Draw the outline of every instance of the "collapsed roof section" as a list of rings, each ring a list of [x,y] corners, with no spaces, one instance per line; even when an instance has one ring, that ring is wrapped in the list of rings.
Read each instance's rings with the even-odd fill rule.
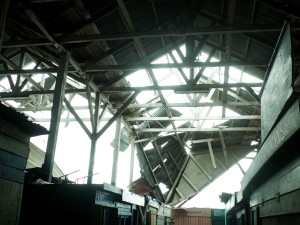
[[[70,53],[65,70],[68,79],[63,89],[65,93],[63,111],[70,112],[67,117],[62,117],[61,121],[77,121],[91,139],[100,137],[120,115],[126,127],[133,132],[143,175],[152,187],[155,197],[167,203],[175,204],[192,197],[256,147],[251,144],[253,140],[260,141],[260,89],[271,57],[283,24],[287,18],[291,21],[295,50],[299,45],[299,18],[295,10],[299,5],[292,3],[283,6],[279,1],[227,0],[194,1],[168,0],[69,1],[15,0],[1,2],[3,16],[7,10],[7,17],[1,18],[1,32],[2,36],[0,61],[1,87],[0,95],[3,102],[31,116],[33,121],[50,121],[48,113],[53,105],[53,97],[57,90],[55,86],[62,67],[61,53]],[[163,195],[158,183],[164,183],[170,191]],[[112,117],[104,118],[105,110],[110,110]],[[98,120],[105,123],[98,129]],[[91,121],[90,126],[86,126],[85,121]]]

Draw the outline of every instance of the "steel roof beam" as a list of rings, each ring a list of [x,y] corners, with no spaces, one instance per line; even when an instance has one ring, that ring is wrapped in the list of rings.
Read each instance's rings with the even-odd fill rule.
[[[85,72],[89,73],[90,72],[111,71],[122,70],[120,71],[129,70],[151,69],[160,69],[181,68],[188,68],[209,67],[216,67],[237,66],[268,66],[269,62],[268,60],[241,60],[239,61],[230,61],[208,62],[200,62],[180,63],[150,64],[146,64],[124,65],[106,65],[92,66],[88,66],[85,68]]]
[[[140,92],[134,92],[126,101],[118,111],[116,112],[115,113],[111,119],[105,124],[99,132],[97,132],[96,137],[98,139],[112,124],[122,113],[132,101],[136,98],[139,93]]]
[[[242,146],[238,145],[240,146],[233,146],[227,147],[227,151],[228,155],[232,153],[234,154],[236,154],[232,152],[236,151],[240,151],[238,150],[245,151],[249,150],[249,152],[252,151],[258,147],[254,145],[248,146]],[[209,151],[208,148],[199,148],[199,151],[196,150],[198,149],[194,149],[189,153],[192,155],[203,154],[201,153],[206,152],[206,154],[210,154],[207,152]],[[221,152],[223,151],[222,148],[214,148],[215,152]],[[235,160],[240,160],[238,159],[240,158],[235,155]]]
[[[226,168],[227,167],[229,166],[227,152],[225,141],[221,127],[219,130],[219,134],[222,147],[225,161]]]
[[[245,120],[250,119],[248,120],[257,119],[261,119],[261,116],[259,115],[243,115],[239,116],[235,116],[217,117],[210,117],[212,116],[204,117],[200,117],[194,116],[196,117],[171,117],[173,118],[165,117],[124,117],[124,118],[127,122],[138,121],[171,121],[169,120],[178,121],[182,121],[191,120],[195,121],[202,120]]]
[[[194,127],[196,128],[175,128],[177,129],[171,128],[139,128],[134,130],[138,133],[153,132],[218,132],[219,130],[220,129],[216,127],[210,128],[198,128]],[[225,132],[229,131],[232,132],[241,132],[245,131],[250,132],[257,132],[261,130],[261,127],[230,127],[222,129]]]
[[[2,0],[0,3],[0,52],[2,51],[3,45],[3,41],[5,30],[6,21],[7,17],[7,14],[9,6],[10,0]]]
[[[77,114],[75,110],[71,105],[69,101],[65,98],[64,97],[64,102],[67,108],[72,114],[75,118],[74,121],[78,122],[84,131],[85,131],[89,138],[91,138],[91,133],[87,127],[84,123],[84,119],[83,119]],[[62,118],[59,120],[62,122],[69,122],[70,117],[69,119],[68,117],[68,120],[66,120]],[[35,121],[39,119],[36,119],[32,120],[36,122],[38,121]],[[46,122],[49,122],[51,121],[51,118],[48,119],[50,120]],[[87,120],[90,121],[90,120],[91,119]],[[63,107],[62,110],[64,109]]]
[[[135,104],[137,103],[131,104],[127,107],[129,108],[154,108],[166,106],[169,107],[208,107],[219,106],[223,106],[223,103],[221,102],[199,102],[197,103],[166,103],[166,105],[165,105],[161,103],[153,103]],[[233,101],[235,102],[227,102],[226,106],[233,106],[231,107],[242,106],[250,106],[250,105],[254,106],[258,106],[261,105],[257,102],[255,101],[243,101],[237,102]],[[116,107],[117,108],[121,107],[121,105],[117,104]],[[1,92],[0,95],[1,97]]]
[[[113,87],[103,88],[99,87],[99,91],[102,92],[106,93],[111,92],[118,92],[118,93],[122,92],[143,91],[156,91],[173,90],[175,93],[180,94],[206,93],[211,89],[218,88],[225,88],[248,87],[261,87],[263,83],[230,83],[224,84],[218,83],[215,83],[211,84],[199,84],[191,86],[190,85],[158,86],[158,85],[139,87]]]
[[[167,29],[147,31],[133,32],[128,32],[109,34],[101,34],[89,35],[73,36],[63,37],[56,42],[51,39],[35,39],[31,40],[9,41],[3,41],[3,48],[21,47],[36,46],[51,45],[62,44],[69,44],[91,42],[103,40],[122,40],[140,38],[149,38],[172,37],[201,36],[203,35],[218,34],[225,34],[229,33],[234,34],[245,33],[249,34],[250,33],[276,32],[280,32],[283,24],[255,24],[251,25],[247,24],[248,25],[228,26],[199,27],[197,28],[187,28],[183,30],[177,29]],[[299,30],[300,28],[298,24],[294,24],[293,30]]]
[[[142,32],[136,31],[119,33],[109,34],[84,35],[80,36],[76,36],[62,37],[60,41],[61,44],[70,44],[77,43],[90,42],[102,40],[121,40],[125,39],[146,38],[174,37],[198,36],[202,35],[213,34],[225,34],[232,33],[230,34],[239,33],[257,33],[272,32],[276,31],[280,32],[283,24],[255,24],[251,25],[247,24],[246,25],[228,26],[201,27],[196,28],[176,29],[163,30],[141,31]]]
[[[240,61],[231,61],[209,62],[201,62],[181,63],[159,64],[146,64],[124,65],[108,65],[92,66],[88,66],[83,70],[79,69],[79,67],[75,67],[75,69],[70,68],[69,72],[72,73],[76,72],[81,71],[81,73],[92,73],[104,71],[130,70],[151,69],[160,69],[183,68],[187,68],[210,67],[215,67],[238,66],[268,66],[269,62],[268,60],[242,60]],[[1,70],[0,75],[26,74],[52,73],[57,73],[57,69],[53,68],[49,68],[45,69],[39,69],[35,70],[31,69],[27,69]],[[298,66],[299,63],[296,62]],[[75,64],[71,64],[74,66]]]

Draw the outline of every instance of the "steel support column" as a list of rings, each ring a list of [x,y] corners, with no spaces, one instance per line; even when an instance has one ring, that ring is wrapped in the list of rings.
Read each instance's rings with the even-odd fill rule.
[[[53,104],[51,112],[50,134],[49,134],[46,151],[44,162],[42,168],[45,170],[48,182],[52,180],[52,173],[54,161],[55,151],[56,149],[57,137],[62,109],[62,106],[64,97],[66,80],[67,76],[70,54],[67,50],[67,52],[61,52],[60,57],[59,67],[56,80],[54,97],[53,98]]]
[[[132,135],[130,139],[131,151],[130,166],[130,173],[129,180],[129,184],[131,184],[133,180],[133,174],[134,166],[134,162],[135,146],[135,141],[133,136]]]
[[[115,186],[116,186],[117,176],[118,169],[118,165],[119,153],[120,145],[121,121],[121,117],[122,116],[118,117],[116,125],[116,129],[114,145],[113,163],[112,168],[111,184]]]
[[[96,149],[97,141],[98,139],[97,134],[99,119],[99,111],[101,99],[100,93],[98,92],[96,93],[95,106],[95,110],[93,115],[92,105],[90,101],[89,105],[90,103],[89,110],[90,108],[91,121],[93,118],[92,127],[92,133],[90,137],[91,141],[91,146],[89,164],[88,173],[87,184],[92,184],[93,177],[94,171],[93,172],[94,166],[94,160]]]

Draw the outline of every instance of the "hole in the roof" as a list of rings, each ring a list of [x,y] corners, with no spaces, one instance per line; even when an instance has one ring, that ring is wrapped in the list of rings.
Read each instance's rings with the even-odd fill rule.
[[[161,182],[158,184],[162,193],[164,194],[169,191],[169,188],[163,183]]]

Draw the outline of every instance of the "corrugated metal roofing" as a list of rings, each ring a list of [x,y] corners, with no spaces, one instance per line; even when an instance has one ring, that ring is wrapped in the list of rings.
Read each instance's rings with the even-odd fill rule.
[[[167,53],[171,56],[171,52],[175,49],[185,67],[189,68],[191,63],[198,63],[187,50],[186,58],[179,48],[184,43],[192,49],[206,54],[215,49],[215,58],[223,62],[230,53],[230,64],[241,61],[245,64],[235,67],[263,81],[269,63],[258,63],[254,65],[244,65],[253,61],[269,61],[277,41],[281,27],[287,18],[296,27],[293,38],[296,53],[299,48],[299,14],[296,9],[300,8],[298,3],[290,2],[285,6],[277,1],[236,0],[229,8],[227,1],[209,0],[203,1],[157,1],[151,0],[73,1],[11,0],[5,30],[2,54],[8,60],[0,59],[1,82],[8,82],[7,73],[17,69],[19,65],[28,64],[31,60],[41,63],[41,69],[57,69],[52,63],[58,64],[61,47],[70,52],[73,59],[82,70],[82,74],[74,65],[70,65],[68,76],[86,88],[87,82],[92,83],[92,100],[94,100],[94,91],[98,89],[103,97],[102,108],[107,103],[111,112],[115,113],[134,91],[114,88],[131,87],[126,77],[138,67],[149,67],[154,60]],[[208,109],[212,106],[197,106],[203,103],[197,90],[190,95],[184,107],[178,96],[178,102],[168,102],[160,96],[156,82],[152,79],[153,86],[157,93],[156,98],[143,105],[134,100],[121,113],[127,126],[131,129],[139,146],[143,148],[145,158],[142,165],[143,175],[154,188],[156,182],[163,182],[169,189],[162,200],[172,204],[188,198],[200,191],[228,168],[252,150],[251,141],[260,139],[260,119],[244,119],[230,120],[221,124],[230,128],[257,128],[257,130],[222,131],[228,154],[228,166],[225,162],[218,126],[212,127],[211,131],[204,131],[198,125],[203,122],[192,118],[177,124],[176,119],[186,116],[179,110],[188,107],[199,111]],[[215,89],[210,98],[221,109],[223,105],[241,115],[260,116],[259,96],[251,89],[239,88],[228,88],[227,93],[223,86]],[[1,97],[11,95],[17,97],[24,91],[50,91],[55,81],[55,73],[51,73],[41,87],[42,82],[27,82],[33,76],[27,74],[22,77],[24,85],[22,90],[16,90],[13,84],[1,93]],[[216,160],[217,168],[213,168],[208,150],[208,142],[196,143],[192,141],[215,138],[211,143]],[[179,74],[187,90],[195,88],[190,74],[180,69]],[[15,100],[22,104],[22,109],[30,108],[41,109],[52,105],[39,105],[33,100]],[[202,74],[196,84],[220,84],[219,82]],[[171,132],[138,132],[138,130],[149,128],[157,129],[176,128]],[[147,120],[149,110],[157,110],[150,117],[171,118],[168,120]],[[66,89],[73,92],[76,88],[69,82]],[[143,116],[145,121],[128,119]],[[145,149],[150,142],[154,146],[147,150]],[[89,98],[88,94],[80,92],[81,96]],[[30,90],[25,87],[26,82],[30,83]],[[148,69],[149,78],[154,70]],[[270,31],[262,30],[262,24]],[[138,91],[143,91],[145,87],[138,87]],[[25,54],[25,59],[22,63],[22,54]],[[231,45],[225,41],[232,39]],[[181,128],[187,131],[179,132]],[[172,91],[179,89],[175,86]],[[104,69],[109,67],[114,69]],[[135,85],[134,80],[131,85]]]
[[[28,120],[28,117],[23,114],[17,112],[13,109],[7,106],[0,102],[0,118],[13,124],[14,124],[21,128],[19,129],[22,131],[29,137],[31,137],[41,135],[48,134],[48,133],[47,129],[40,125],[32,122]]]

